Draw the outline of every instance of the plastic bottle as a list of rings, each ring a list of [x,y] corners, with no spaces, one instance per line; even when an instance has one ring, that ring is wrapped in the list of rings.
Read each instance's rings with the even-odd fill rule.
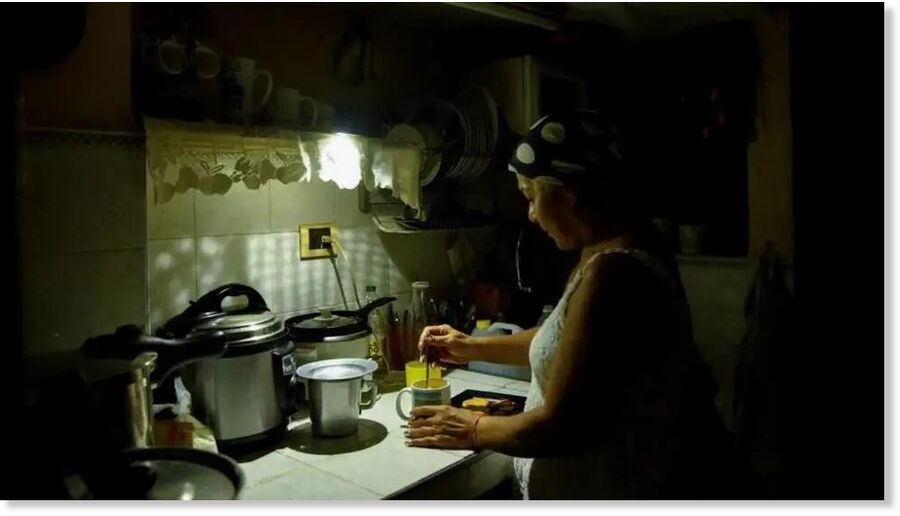
[[[469,362],[468,370],[509,378],[526,381],[530,381],[531,377],[531,372],[529,367],[478,361]],[[476,322],[476,328],[472,331],[472,336],[508,335],[518,333],[524,330],[520,327],[513,324],[502,322],[496,322],[492,324],[490,320],[481,319]]]

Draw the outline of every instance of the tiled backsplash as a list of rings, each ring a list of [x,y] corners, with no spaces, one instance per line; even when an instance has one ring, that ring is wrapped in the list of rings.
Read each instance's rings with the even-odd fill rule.
[[[241,282],[256,288],[267,301],[273,311],[287,315],[318,308],[343,306],[331,260],[299,261],[298,228],[300,224],[334,222],[338,225],[338,241],[348,255],[360,298],[364,296],[364,285],[375,284],[380,295],[392,294],[407,298],[411,285],[388,255],[377,231],[368,216],[358,211],[357,190],[341,190],[314,177],[311,182],[284,184],[272,180],[257,190],[234,188],[224,195],[209,196],[193,191],[177,195],[167,203],[155,204],[149,187],[147,193],[149,325],[154,328],[186,307],[188,299],[194,299],[215,287],[230,282]],[[339,257],[337,262],[348,303],[356,307],[350,277],[344,258]]]
[[[22,272],[25,354],[32,355],[76,348],[89,336],[112,331],[117,325],[131,323],[142,324],[146,313],[145,260],[146,235],[144,193],[144,159],[140,141],[129,137],[86,136],[76,133],[52,132],[33,132],[25,134],[17,175],[19,183],[19,221],[22,238]]]

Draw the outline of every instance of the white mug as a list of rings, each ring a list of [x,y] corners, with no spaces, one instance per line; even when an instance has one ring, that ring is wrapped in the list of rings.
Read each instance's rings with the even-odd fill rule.
[[[250,115],[257,112],[265,106],[273,90],[273,78],[271,73],[267,70],[261,69],[257,70],[255,61],[248,58],[237,57],[232,59],[229,64],[229,68],[236,80],[243,90],[242,109],[242,113],[245,121],[248,121]],[[255,90],[258,77],[265,77],[266,81],[265,92],[259,101],[254,100],[257,96]]]
[[[442,379],[429,379],[427,387],[425,379],[414,382],[412,386],[402,389],[398,394],[396,400],[396,410],[399,417],[405,420],[410,420],[410,414],[404,412],[402,408],[402,400],[404,393],[409,394],[412,400],[412,408],[423,406],[442,405],[450,405],[451,399],[451,392],[449,380],[440,378]]]
[[[300,113],[300,104],[302,97],[297,89],[284,87],[280,87],[275,89],[269,111],[275,124],[283,127],[292,128],[296,127]]]

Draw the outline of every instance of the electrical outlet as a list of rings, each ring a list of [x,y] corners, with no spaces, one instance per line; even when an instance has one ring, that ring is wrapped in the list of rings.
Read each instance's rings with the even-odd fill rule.
[[[335,224],[331,223],[322,223],[320,224],[302,224],[299,228],[299,237],[300,259],[304,260],[326,258],[330,257],[332,253],[331,247],[323,242],[324,237],[336,238],[337,234],[337,230]]]

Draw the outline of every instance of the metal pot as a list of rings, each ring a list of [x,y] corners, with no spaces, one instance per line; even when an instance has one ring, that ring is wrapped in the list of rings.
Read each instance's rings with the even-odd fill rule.
[[[285,324],[296,347],[299,363],[304,364],[320,360],[347,358],[363,359],[368,358],[369,344],[372,331],[367,320],[371,311],[396,300],[396,297],[382,297],[357,310],[339,310],[333,311],[325,309],[289,318]]]
[[[115,426],[113,434],[118,436],[118,448],[145,447],[154,445],[152,407],[153,399],[152,390],[178,368],[203,359],[222,355],[227,347],[223,333],[215,332],[200,337],[185,339],[164,339],[143,334],[137,326],[122,326],[114,333],[88,339],[81,347],[81,354],[93,362],[113,362],[105,368],[119,371],[95,383],[95,391],[99,397],[99,403]],[[127,364],[115,364],[129,359]]]
[[[354,434],[358,429],[359,414],[363,408],[372,408],[377,397],[377,388],[375,383],[365,378],[377,370],[377,363],[368,359],[333,359],[314,362],[299,367],[296,372],[297,381],[304,383],[310,408],[310,416],[313,435],[324,437],[339,437]],[[364,397],[370,398],[365,402]]]
[[[127,449],[123,457],[131,478],[140,480],[129,485],[124,498],[155,500],[218,500],[239,499],[245,484],[245,477],[239,465],[232,459],[224,455],[198,449],[175,448]]]
[[[168,322],[160,331],[165,334],[185,334],[195,338],[212,333],[224,333],[228,348],[220,357],[200,361],[184,369],[182,376],[186,387],[191,392],[195,414],[211,428],[221,449],[235,451],[278,440],[285,434],[288,419],[296,410],[291,379],[296,368],[293,355],[294,346],[281,318],[269,310],[261,295],[251,287],[239,284],[228,284],[217,288],[201,297],[182,313]],[[244,295],[249,303],[243,308],[231,310],[222,307],[225,299]]]

